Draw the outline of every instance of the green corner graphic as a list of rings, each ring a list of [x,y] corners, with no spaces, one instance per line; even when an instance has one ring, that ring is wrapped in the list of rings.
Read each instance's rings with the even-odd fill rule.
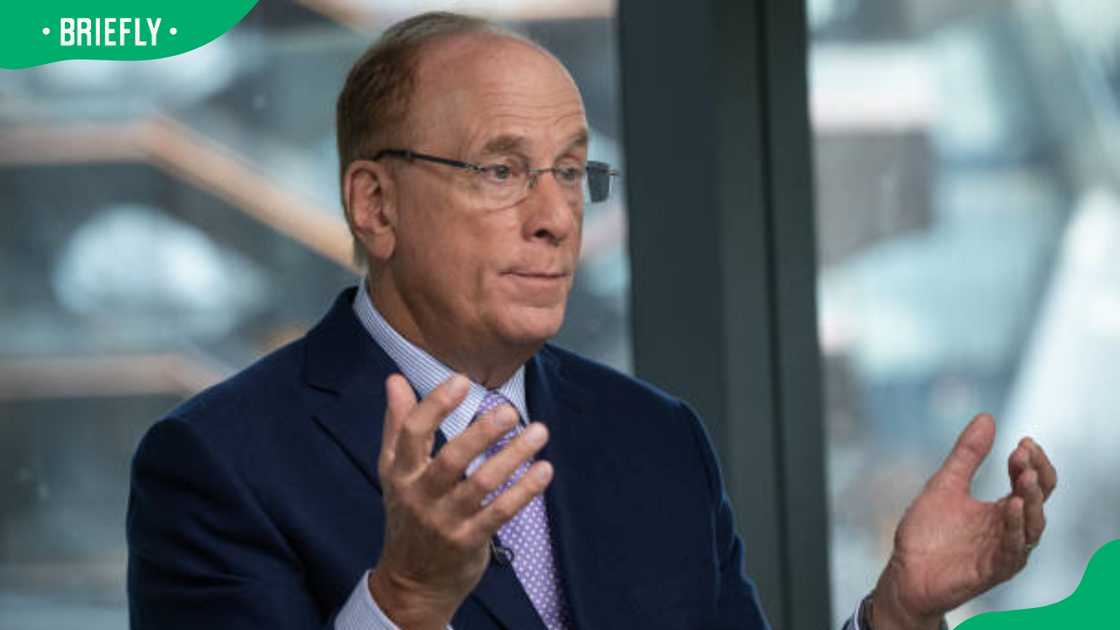
[[[143,60],[167,57],[193,50],[217,38],[233,27],[257,4],[257,0],[50,0],[32,1],[24,0],[11,3],[0,11],[0,68],[19,69],[68,59]]]
[[[957,630],[1052,630],[1056,628],[1074,628],[1080,630],[1100,630],[1120,628],[1120,608],[1117,604],[1120,593],[1120,539],[1103,545],[1092,557],[1081,582],[1072,595],[1057,603],[1044,607],[1015,611],[988,613],[977,616],[957,626]]]

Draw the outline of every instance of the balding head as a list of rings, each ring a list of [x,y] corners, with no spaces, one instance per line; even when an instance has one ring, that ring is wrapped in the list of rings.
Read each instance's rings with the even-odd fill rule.
[[[444,39],[426,48],[416,68],[412,99],[404,127],[408,136],[407,143],[415,147],[431,147],[438,144],[440,149],[462,159],[491,152],[480,144],[480,136],[486,135],[485,142],[513,142],[515,134],[522,143],[533,134],[518,133],[521,127],[533,123],[555,126],[553,118],[566,115],[577,118],[579,126],[585,126],[581,96],[569,73],[550,53],[529,42],[502,34],[477,33]],[[509,130],[511,134],[495,134],[498,128]],[[528,147],[520,147],[526,155]]]

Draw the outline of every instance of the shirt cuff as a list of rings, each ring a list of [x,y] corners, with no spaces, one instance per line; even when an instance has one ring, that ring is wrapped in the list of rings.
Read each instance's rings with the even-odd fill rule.
[[[861,626],[859,621],[862,615],[862,608],[867,598],[866,596],[861,599],[853,615],[844,626],[842,630],[870,630]],[[940,622],[939,630],[949,630],[946,618],[943,616]]]
[[[850,630],[866,630],[861,627],[859,622],[862,612],[862,608],[866,597],[860,599],[859,603],[858,603],[854,613],[850,619],[848,624],[844,626]]]
[[[335,619],[335,630],[401,630],[387,616],[380,608],[372,596],[368,586],[369,570],[362,575],[355,588]],[[446,630],[454,630],[449,624]]]

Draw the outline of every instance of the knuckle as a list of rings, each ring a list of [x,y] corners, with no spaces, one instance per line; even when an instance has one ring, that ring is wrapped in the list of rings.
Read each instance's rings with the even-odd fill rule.
[[[444,448],[438,456],[429,463],[429,470],[437,476],[442,477],[446,477],[454,475],[460,468],[460,461],[461,459],[455,451]]]
[[[482,425],[482,430],[487,439],[488,444],[492,444],[507,433],[512,427],[501,421],[502,417],[502,410],[492,412],[485,420],[487,421],[475,423]],[[508,417],[503,418],[508,420]]]
[[[489,475],[480,470],[466,478],[464,482],[467,486],[469,493],[473,496],[481,496],[487,494],[496,488],[497,485]]]
[[[468,528],[461,527],[449,533],[446,539],[447,544],[455,551],[459,553],[466,553],[473,549],[475,542]]]
[[[433,394],[436,404],[443,408],[448,409],[453,407],[455,403],[455,397],[450,388],[445,386],[437,389]]]
[[[403,434],[414,440],[423,437],[424,430],[417,422],[411,421],[406,421],[401,429],[402,434]]]
[[[450,396],[446,387],[437,387],[437,389],[431,392],[425,400],[439,407],[446,407],[449,403]]]
[[[392,496],[399,501],[406,496],[407,484],[396,475],[388,475],[381,478],[382,484],[386,495]]]
[[[515,516],[516,510],[510,501],[497,501],[491,505],[491,510],[494,517],[501,522],[507,522]]]
[[[489,416],[483,416],[471,424],[468,428],[460,437],[471,444],[471,446],[479,451],[483,450],[492,443],[501,432],[495,430],[494,424]]]

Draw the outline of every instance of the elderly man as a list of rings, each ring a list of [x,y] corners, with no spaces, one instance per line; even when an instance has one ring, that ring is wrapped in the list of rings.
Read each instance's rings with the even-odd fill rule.
[[[338,136],[346,217],[369,272],[361,287],[346,291],[309,335],[180,406],[149,431],[136,454],[128,522],[130,610],[133,628],[404,628],[408,629],[765,628],[710,443],[689,406],[661,391],[545,343],[559,330],[577,262],[583,205],[607,197],[612,173],[607,165],[587,161],[588,131],[580,94],[564,67],[539,47],[480,20],[449,14],[425,14],[394,26],[354,65],[338,102]],[[1043,530],[1043,502],[1057,481],[1041,448],[1025,439],[1009,458],[1012,493],[994,504],[971,499],[969,481],[992,445],[993,419],[978,416],[901,521],[891,561],[848,625],[878,630],[938,628],[943,613],[1019,571]]]

